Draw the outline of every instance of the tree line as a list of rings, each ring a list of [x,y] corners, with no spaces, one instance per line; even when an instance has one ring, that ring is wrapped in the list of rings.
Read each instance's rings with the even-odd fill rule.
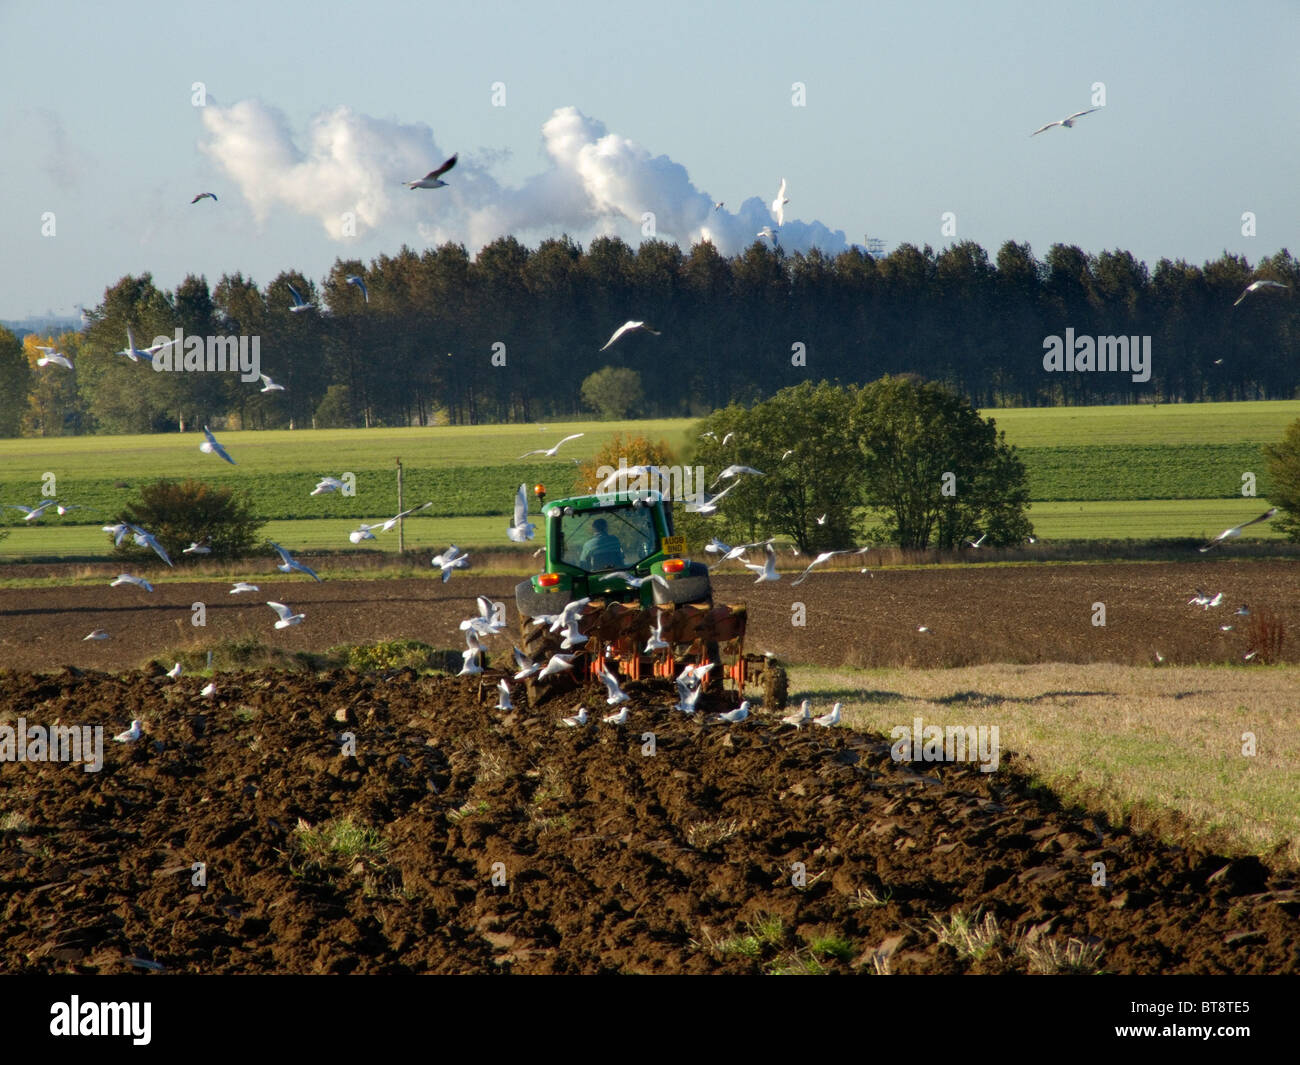
[[[1027,244],[1005,242],[994,259],[972,241],[936,250],[905,243],[881,258],[854,248],[832,257],[818,251],[790,254],[763,241],[728,259],[705,241],[688,250],[654,239],[634,249],[617,238],[597,238],[585,250],[566,236],[529,248],[507,236],[471,255],[457,243],[362,261],[340,258],[320,285],[291,270],[262,286],[238,273],[215,284],[191,274],[173,292],[159,289],[149,274],[125,277],[108,289],[83,330],[54,339],[76,368],[35,367],[37,337],[23,345],[0,332],[0,435],[168,431],[203,423],[252,428],[457,424],[573,417],[589,412],[580,385],[607,366],[640,374],[639,417],[699,416],[732,403],[752,404],[802,381],[826,379],[857,386],[890,374],[914,373],[955,390],[980,407],[1291,398],[1300,382],[1300,265],[1286,249],[1255,264],[1229,253],[1200,267],[1162,258],[1152,271],[1125,250],[1093,254],[1057,243],[1039,260]],[[267,393],[235,372],[158,372],[121,354],[129,328],[141,349],[160,336],[257,337],[261,370],[285,389]],[[1151,337],[1150,380],[1127,373],[1049,372],[1044,367],[1045,342],[1069,330],[1082,337]],[[633,318],[659,331],[630,333],[602,352],[614,329]],[[1259,290],[1233,306],[1247,284],[1264,276],[1289,287]],[[294,313],[290,285],[313,305]]]

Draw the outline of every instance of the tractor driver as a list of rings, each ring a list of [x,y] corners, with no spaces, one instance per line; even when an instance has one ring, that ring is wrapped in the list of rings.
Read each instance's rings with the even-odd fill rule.
[[[608,532],[608,524],[605,518],[597,518],[592,522],[593,534],[584,544],[581,550],[578,564],[588,570],[599,570],[616,568],[624,565],[622,546],[618,538]]]

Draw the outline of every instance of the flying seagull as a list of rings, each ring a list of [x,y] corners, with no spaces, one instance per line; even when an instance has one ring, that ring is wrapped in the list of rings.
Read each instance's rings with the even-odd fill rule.
[[[553,654],[546,667],[537,674],[538,680],[573,668],[573,654],[557,654]]]
[[[205,424],[203,430],[206,440],[198,446],[203,453],[215,454],[231,464],[236,464]]]
[[[368,290],[363,279],[358,275],[347,275],[346,279],[346,283],[354,285],[359,288],[363,295],[365,301],[368,305]]]
[[[131,327],[127,326],[128,338],[128,347],[115,353],[125,355],[133,362],[139,362],[142,358],[151,360],[154,355],[163,348],[176,343],[174,339],[141,350],[135,346]]]
[[[310,494],[314,496],[326,494],[344,489],[344,482],[340,479],[327,476],[321,479]]]
[[[190,546],[183,549],[182,554],[210,554],[212,549],[210,537],[206,536],[200,540],[191,542]]]
[[[294,305],[290,309],[291,312],[300,312],[311,309],[312,305],[305,300],[292,285],[285,283],[289,290],[294,301]]]
[[[629,320],[619,327],[600,350],[602,352],[609,348],[624,335],[631,332],[644,331],[657,336],[661,334],[643,321]]]
[[[717,511],[719,502],[740,482],[735,482],[713,496],[700,501],[687,503],[686,512],[710,515]]]
[[[1098,110],[1099,108],[1094,107],[1089,109],[1071,114],[1063,119],[1048,123],[1031,133],[1031,136],[1036,135],[1049,129],[1058,126],[1065,128],[1072,128],[1075,120],[1080,117]]]
[[[779,227],[784,224],[784,207],[789,201],[786,197],[787,182],[783,177],[776,198],[772,201],[771,210],[777,221]]]
[[[536,529],[536,524],[528,522],[528,500],[526,488],[526,484],[521,483],[515,496],[513,520],[507,531],[509,539],[514,542],[523,542],[533,539]]]
[[[756,235],[760,237],[769,239],[773,241],[773,245],[777,243],[777,238],[776,233],[771,226],[764,226]]]
[[[446,182],[440,180],[441,176],[453,168],[457,164],[458,152],[448,159],[438,168],[429,172],[423,179],[402,183],[411,190],[418,189],[434,189],[447,186]]]
[[[42,518],[45,510],[57,503],[52,499],[41,504],[34,508],[23,505],[19,505],[13,504],[7,505],[9,509],[16,509],[25,512],[26,516],[23,521],[27,522],[36,521]]]
[[[280,572],[289,573],[296,570],[310,576],[318,582],[322,581],[315,571],[294,559],[286,549],[276,543],[271,543],[272,548],[282,557],[282,563],[276,567]]]
[[[724,201],[716,201],[713,206],[713,210],[720,210],[724,205]]]
[[[37,345],[38,349],[47,354],[37,359],[37,367],[43,367],[52,363],[63,367],[69,369],[73,368],[71,361],[62,353],[58,352],[55,348]]]
[[[840,554],[850,553],[847,549],[837,550],[822,552],[812,561],[799,577],[792,581],[792,586],[797,585],[803,582],[813,568]]]
[[[1244,528],[1254,524],[1270,520],[1278,513],[1278,508],[1272,507],[1262,515],[1240,525],[1226,530],[1198,550],[1203,553],[1207,552],[1226,541],[1240,536]]]
[[[234,583],[229,593],[233,595],[250,592],[255,592],[259,591],[258,586],[244,581],[240,581]]]
[[[83,642],[88,641],[102,641],[110,638],[109,634],[104,630],[100,629],[96,629],[90,634],[83,638]]]
[[[131,584],[139,587],[148,593],[154,590],[152,584],[143,578],[122,572],[116,579],[111,582],[111,587],[115,587],[127,584]]]
[[[421,505],[402,512],[395,516],[380,523],[372,525],[362,523],[358,529],[349,534],[349,538],[354,545],[364,540],[374,540],[374,531],[386,532],[390,531],[404,518],[432,506],[432,500]]]
[[[203,199],[208,198],[212,199],[214,202],[218,202],[218,198],[214,193],[208,192],[203,192],[198,194],[191,200],[191,204],[196,203]]]
[[[441,578],[444,583],[450,580],[451,574],[454,569],[463,569],[469,566],[467,553],[463,554],[455,544],[451,544],[447,551],[434,556],[431,560],[431,565],[441,570]]]
[[[505,680],[501,679],[498,683],[499,698],[498,703],[496,708],[500,710],[511,710],[515,708],[511,699],[509,686]]]
[[[743,475],[752,475],[763,476],[765,472],[743,465],[731,465],[724,469],[710,486],[710,488],[714,487],[723,480]]]
[[[603,682],[608,692],[607,703],[612,706],[630,701],[630,697],[623,691],[618,682],[618,678],[607,670],[604,670],[598,674],[599,679]]]
[[[1289,289],[1289,286],[1272,280],[1257,280],[1246,287],[1246,288],[1235,302],[1233,306],[1237,306],[1245,300],[1248,294],[1264,288],[1272,288]]]
[[[267,393],[275,391],[285,391],[284,386],[276,383],[267,375],[258,375],[264,386],[259,390],[263,393]]]
[[[147,531],[131,524],[130,528],[134,534],[133,539],[137,545],[151,548],[168,566],[174,566],[165,550],[153,535]]]
[[[275,624],[275,629],[284,629],[301,623],[306,615],[299,613],[295,614],[292,609],[284,604],[268,600],[266,604],[270,607],[279,615],[279,620]]]
[[[777,558],[773,544],[767,543],[765,550],[765,561],[762,565],[746,562],[744,564],[746,568],[756,573],[757,577],[755,583],[780,580],[780,575],[775,569]]]
[[[585,435],[585,433],[577,433],[565,437],[550,449],[535,449],[527,452],[520,456],[519,459],[533,455],[541,454],[551,457],[555,457],[560,447],[567,442],[576,439]]]

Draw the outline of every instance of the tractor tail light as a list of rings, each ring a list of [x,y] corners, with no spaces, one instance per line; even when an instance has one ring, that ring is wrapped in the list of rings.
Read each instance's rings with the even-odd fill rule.
[[[670,574],[677,574],[682,572],[686,567],[685,561],[678,559],[669,559],[664,562],[662,567],[664,572]]]
[[[560,575],[551,573],[545,573],[538,576],[538,584],[544,587],[554,587],[560,583]]]

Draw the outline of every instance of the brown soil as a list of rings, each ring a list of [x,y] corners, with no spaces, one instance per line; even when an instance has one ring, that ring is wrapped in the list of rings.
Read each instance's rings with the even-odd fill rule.
[[[221,674],[215,699],[202,699],[198,677],[169,681],[156,671],[125,674],[0,674],[0,720],[105,724],[108,736],[139,716],[148,734],[134,745],[107,744],[102,772],[42,763],[0,765],[0,901],[3,911],[0,972],[122,972],[150,960],[173,972],[761,972],[818,965],[828,971],[1025,972],[1030,961],[1006,942],[977,959],[939,941],[932,918],[984,910],[1005,935],[1065,947],[1070,939],[1100,948],[1099,968],[1116,973],[1300,973],[1300,898],[1296,885],[1253,859],[1234,860],[1137,836],[1056,806],[1007,767],[987,776],[971,766],[893,763],[884,744],[850,730],[784,729],[762,713],[735,727],[682,717],[645,684],[637,684],[628,727],[559,728],[560,699],[532,713],[518,690],[516,712],[492,710],[495,680],[334,674]],[[324,826],[343,818],[374,831],[374,845],[359,854],[308,854],[299,825]],[[355,758],[339,750],[343,731],[356,734]],[[194,862],[206,862],[206,885],[191,884]],[[1106,864],[1107,887],[1092,886],[1097,862]],[[803,887],[791,883],[798,862],[806,869]],[[590,690],[585,705],[605,709]]]
[[[1240,662],[1249,649],[1248,620],[1232,613],[1243,604],[1275,611],[1293,633],[1300,633],[1300,615],[1293,594],[1294,563],[1226,558],[1183,563],[984,566],[879,571],[873,574],[816,571],[800,586],[791,583],[797,571],[785,557],[783,581],[758,585],[723,568],[714,576],[717,599],[749,604],[748,650],[772,652],[790,661],[822,665],[930,667],[1061,661],[1151,663],[1157,651],[1172,664]],[[322,650],[336,644],[411,637],[441,647],[460,646],[459,620],[473,613],[476,594],[507,600],[512,621],[515,578],[460,574],[446,584],[432,580],[359,580],[314,582],[302,575],[256,578],[260,593],[232,596],[225,580],[157,585],[154,593],[109,585],[107,570],[100,585],[0,589],[0,667],[40,671],[68,665],[111,670],[135,668],[173,648],[197,649],[247,635],[286,651]],[[277,632],[266,600],[279,600],[306,614],[303,625]],[[1197,588],[1226,596],[1223,605],[1208,611],[1186,603]],[[1300,661],[1300,638],[1283,643],[1281,661]],[[206,603],[207,625],[197,629],[191,623],[193,602]],[[105,642],[82,642],[95,627],[112,634]],[[1095,602],[1106,605],[1105,626],[1094,625]],[[794,625],[796,602],[807,609],[803,626]]]

